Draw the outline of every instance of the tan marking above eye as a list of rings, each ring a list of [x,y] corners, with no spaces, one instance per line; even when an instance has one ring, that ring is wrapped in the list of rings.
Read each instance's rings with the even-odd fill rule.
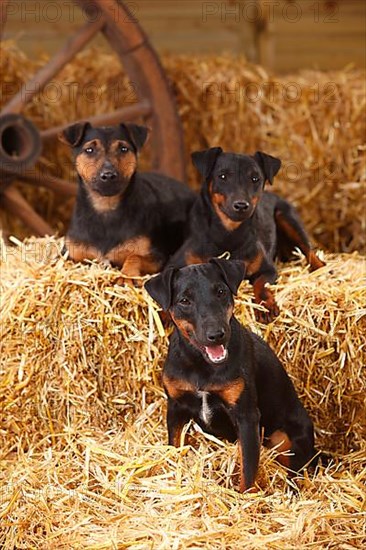
[[[131,147],[129,143],[125,141],[121,140],[117,140],[112,142],[109,148],[111,152],[115,154],[116,153],[126,154],[126,153],[131,151]],[[125,152],[121,151],[122,146],[123,147],[126,147],[127,151]]]
[[[100,151],[104,149],[100,141],[101,140],[96,139],[85,143],[83,146],[83,148],[82,152],[88,154],[87,151],[87,149],[91,148],[95,150],[93,151]]]

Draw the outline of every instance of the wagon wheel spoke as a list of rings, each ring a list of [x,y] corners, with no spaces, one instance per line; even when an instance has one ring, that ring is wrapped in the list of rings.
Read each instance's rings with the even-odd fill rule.
[[[152,112],[152,108],[150,102],[147,100],[143,100],[131,106],[121,108],[109,113],[88,117],[88,121],[94,126],[111,125],[116,124],[124,120],[128,120],[129,121],[134,120],[140,117],[148,117]],[[51,138],[61,133],[65,129],[72,123],[68,123],[55,127],[40,132],[40,135],[43,140]],[[73,123],[80,122],[82,121],[74,121]]]
[[[55,232],[50,225],[44,221],[42,217],[38,215],[17,189],[13,186],[10,186],[5,189],[1,195],[1,201],[7,210],[21,219],[24,223],[30,227],[35,234],[39,236],[51,235]]]
[[[57,193],[68,196],[76,196],[77,187],[76,185],[66,180],[47,174],[23,174],[21,175],[17,175],[16,178],[17,179],[35,186],[41,186],[52,190]]]
[[[5,27],[7,15],[7,5],[9,2],[9,0],[3,0],[0,5],[0,40],[2,37],[2,35]]]
[[[3,115],[10,113],[19,113],[32,98],[36,94],[40,93],[45,86],[67,63],[71,61],[78,52],[102,29],[105,24],[105,17],[98,17],[97,21],[88,22],[75,33],[64,45],[49,62],[45,65],[34,75],[30,81],[23,85],[19,92],[6,104],[1,113]]]

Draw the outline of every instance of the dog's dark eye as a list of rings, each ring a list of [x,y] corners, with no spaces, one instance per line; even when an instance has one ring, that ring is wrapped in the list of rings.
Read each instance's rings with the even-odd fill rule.
[[[220,297],[224,295],[225,293],[225,289],[223,288],[219,288],[217,291],[217,296]]]
[[[227,175],[225,174],[220,174],[219,177],[220,179],[225,180],[227,179]]]
[[[128,152],[128,148],[125,146],[121,146],[120,150],[122,153],[126,153]]]
[[[179,305],[181,305],[186,306],[190,304],[190,302],[188,298],[184,297],[182,297],[179,301]]]
[[[254,183],[257,183],[259,181],[259,177],[255,176],[251,176],[253,177],[251,178]]]
[[[84,150],[87,154],[92,154],[94,152],[94,148],[93,147],[89,147]]]

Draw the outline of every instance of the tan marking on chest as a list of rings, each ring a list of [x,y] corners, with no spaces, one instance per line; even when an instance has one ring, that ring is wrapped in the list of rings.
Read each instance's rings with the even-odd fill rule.
[[[103,213],[110,212],[116,209],[120,203],[122,194],[118,194],[111,196],[103,196],[96,192],[88,188],[88,193],[94,209],[96,211],[99,213]]]
[[[245,384],[243,378],[237,378],[237,379],[225,385],[219,385],[221,386],[213,385],[209,386],[204,390],[211,393],[215,393],[217,395],[226,403],[230,406],[234,406],[236,404],[245,388]]]
[[[185,380],[177,379],[168,377],[167,375],[163,374],[163,384],[166,391],[169,397],[173,399],[177,399],[181,397],[185,393],[189,392],[190,393],[197,393],[197,389],[194,385],[189,382]]]

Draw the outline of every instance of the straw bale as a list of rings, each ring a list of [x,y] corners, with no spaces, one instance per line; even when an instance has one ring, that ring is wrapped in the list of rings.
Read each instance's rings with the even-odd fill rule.
[[[261,149],[282,159],[283,167],[273,188],[292,201],[298,208],[308,230],[314,239],[330,251],[366,251],[365,186],[365,119],[363,115],[365,104],[365,72],[349,67],[342,71],[302,71],[294,75],[278,76],[269,74],[263,67],[249,64],[243,57],[226,56],[163,56],[162,60],[173,87],[184,129],[185,149],[190,185],[197,189],[199,176],[190,163],[190,153],[194,150],[220,144],[224,149],[250,153]],[[116,57],[92,48],[84,51],[68,64],[52,83],[57,85],[36,96],[24,111],[42,129],[114,109],[135,101],[135,85],[127,80]],[[9,83],[0,99],[1,106],[15,91],[43,63],[44,59],[30,60],[12,43],[6,42],[0,46],[0,68]],[[69,218],[72,202],[63,200],[47,191],[22,186],[23,190],[39,211],[62,233]],[[69,153],[63,145],[51,142],[46,148],[38,166],[41,172],[49,170],[54,175],[74,179]],[[14,220],[10,220],[2,213],[3,226],[19,236],[24,236],[24,232]],[[148,150],[141,160],[142,168],[148,164]]]
[[[4,549],[23,548],[65,549],[162,548],[219,548],[280,549],[317,548],[362,549],[366,540],[365,527],[366,424],[364,419],[366,302],[365,259],[358,255],[326,255],[327,266],[310,275],[302,260],[282,267],[280,279],[275,289],[282,315],[268,327],[255,325],[250,286],[243,284],[235,307],[238,318],[262,334],[279,354],[315,423],[317,447],[333,456],[330,465],[320,467],[315,476],[309,473],[289,482],[283,469],[274,460],[274,451],[262,450],[257,494],[241,495],[237,491],[237,447],[204,435],[193,425],[188,427],[190,444],[178,449],[167,446],[165,420],[166,403],[161,386],[161,367],[167,350],[167,335],[159,322],[156,306],[142,289],[115,285],[118,271],[95,264],[74,264],[60,259],[61,239],[32,239],[24,243],[14,240],[15,248],[1,246],[0,481],[0,544]]]

